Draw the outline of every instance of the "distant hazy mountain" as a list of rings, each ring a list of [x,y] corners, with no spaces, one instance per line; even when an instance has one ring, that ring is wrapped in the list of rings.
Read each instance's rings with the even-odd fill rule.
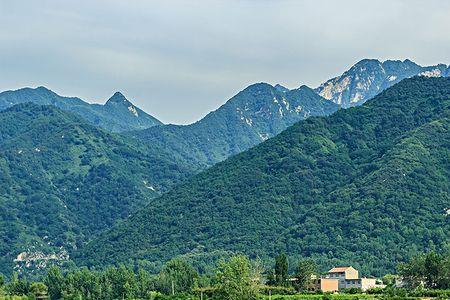
[[[139,129],[143,129],[162,124],[162,123],[135,106],[129,101],[119,92],[115,93],[104,105],[94,104],[90,104],[76,97],[63,97],[44,87],[33,88],[25,88],[13,91],[7,91],[0,93],[0,111],[16,104],[30,102],[42,105],[53,105],[61,109],[73,112],[81,116],[93,124],[114,132],[126,131]]]
[[[328,115],[338,110],[338,105],[326,100],[318,95],[311,89],[305,86],[293,90],[289,90],[278,85],[274,87],[265,83],[259,83],[250,86],[240,92],[215,111],[211,112],[201,120],[193,124],[185,126],[173,125],[158,126],[134,133],[135,136],[149,144],[154,144],[171,151],[175,157],[203,166],[208,166],[223,160],[232,155],[236,154],[256,145],[265,140],[276,135],[296,122],[311,116],[319,116]]]
[[[147,204],[150,200],[195,171],[154,145],[143,146],[130,139],[108,132],[90,124],[82,118],[49,105],[41,106],[31,103],[16,105],[0,112],[0,273],[10,274],[14,265],[18,271],[22,268],[40,268],[59,259],[65,261],[72,251],[91,238],[96,233],[110,226],[120,219],[127,217],[139,207]]]
[[[407,59],[403,61],[395,60],[389,60],[382,62],[375,59],[363,59],[341,75],[331,79],[319,86],[314,90],[323,97],[340,105],[345,108],[362,104],[367,100],[375,96],[385,89],[404,79],[417,75],[429,77],[441,77],[450,76],[450,67],[443,64],[423,67]]]
[[[179,254],[193,261],[207,262],[218,256],[236,252],[270,261],[282,250],[294,258],[312,257],[323,269],[331,265],[351,264],[361,268],[365,274],[380,275],[395,271],[396,264],[421,251],[432,249],[441,250],[450,239],[450,78],[415,78],[405,80],[382,93],[362,106],[337,112],[329,117],[314,117],[297,123],[270,140],[214,166],[195,176],[154,201],[131,217],[117,225],[76,254],[79,265],[103,266],[113,263],[148,260],[147,265],[159,264]],[[270,93],[266,96],[273,101],[272,88],[263,85],[250,87],[237,97],[265,90]]]

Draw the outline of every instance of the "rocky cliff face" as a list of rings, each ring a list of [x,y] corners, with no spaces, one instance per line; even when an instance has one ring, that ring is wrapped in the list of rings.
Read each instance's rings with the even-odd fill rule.
[[[339,76],[331,79],[322,84],[315,90],[319,95],[340,105],[344,108],[359,105],[378,94],[382,91],[403,79],[415,76],[437,77],[450,76],[449,67],[443,64],[423,67],[409,60],[400,61],[389,60],[382,62],[375,59],[363,59]]]

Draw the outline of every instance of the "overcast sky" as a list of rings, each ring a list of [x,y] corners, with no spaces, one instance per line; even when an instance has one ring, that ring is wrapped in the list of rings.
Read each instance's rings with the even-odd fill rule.
[[[112,1],[45,1],[0,0],[0,90],[16,89],[27,86],[45,86],[62,95],[77,96],[87,101],[103,103],[117,90],[121,91],[135,104],[166,123],[189,123],[199,119],[251,83],[260,82],[279,83],[291,88],[306,84],[313,87],[341,73],[363,58],[402,59],[408,58],[420,64],[450,63],[450,0],[419,0],[366,0],[347,1],[343,0],[285,1],[281,0],[203,1],[188,0],[182,1]]]

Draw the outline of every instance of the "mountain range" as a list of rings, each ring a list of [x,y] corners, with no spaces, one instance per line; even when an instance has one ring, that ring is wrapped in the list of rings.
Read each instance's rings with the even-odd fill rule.
[[[329,115],[341,107],[346,108],[359,105],[401,80],[412,76],[441,77],[450,76],[450,67],[444,64],[423,67],[409,60],[389,60],[382,62],[375,59],[364,59],[357,63],[338,77],[332,78],[313,90],[306,86],[290,90],[278,84],[274,86],[264,83],[254,84],[241,91],[216,110],[207,115],[199,121],[189,125],[164,125],[155,118],[135,106],[118,91],[103,105],[90,104],[78,98],[61,96],[41,86],[35,89],[28,88],[0,93],[0,110],[19,103],[30,102],[43,105],[53,105],[59,108],[76,113],[91,123],[113,132],[129,132],[133,136],[149,144],[157,144],[185,163],[201,169],[212,165],[256,145],[265,140],[276,135],[294,123],[310,116]]]
[[[259,83],[250,86],[240,92],[215,111],[210,113],[198,122],[190,125],[171,125],[152,127],[132,134],[144,143],[153,144],[172,150],[175,156],[190,163],[203,167],[210,166],[230,156],[241,152],[274,136],[295,123],[311,116],[319,116],[328,115],[338,110],[338,105],[326,100],[318,95],[311,89],[305,86],[290,91],[280,91],[271,85],[264,83]]]
[[[51,261],[67,261],[73,257],[80,264],[99,265],[144,259],[153,267],[174,255],[184,255],[199,264],[206,264],[217,256],[236,251],[267,258],[282,250],[293,256],[313,257],[321,264],[351,262],[349,239],[361,248],[357,265],[372,273],[390,270],[402,255],[395,243],[405,248],[405,257],[424,247],[440,247],[448,237],[439,230],[447,228],[431,214],[443,208],[436,203],[447,203],[447,149],[446,123],[448,104],[448,80],[428,78],[450,76],[448,66],[422,67],[408,60],[394,61],[362,60],[343,74],[313,89],[305,86],[290,90],[278,84],[257,83],[246,88],[199,121],[189,125],[165,125],[135,106],[117,91],[104,105],[88,103],[78,98],[61,96],[43,87],[0,92],[0,272],[9,273],[13,267],[20,271],[43,268]],[[413,217],[412,203],[422,197],[428,199],[419,212],[418,229],[412,232],[416,236],[438,234],[428,246],[418,241],[405,228],[412,225],[403,219]],[[351,224],[358,227],[359,217],[373,218],[364,211],[369,206],[377,218],[371,225],[364,223],[358,237],[340,223],[356,209]],[[385,189],[382,174],[395,174],[399,165],[406,169],[415,167],[406,186],[396,177],[392,188]],[[320,213],[334,229],[326,229],[320,222]],[[386,223],[393,234],[374,227]],[[382,255],[381,265],[376,266],[375,250]],[[394,248],[395,257],[388,258],[387,245]],[[373,100],[359,108],[341,109],[360,105],[373,96]],[[382,221],[383,209],[388,210],[388,218]],[[305,231],[301,224],[313,228],[312,233]],[[412,238],[417,247],[407,243],[406,238]],[[112,230],[95,237],[118,222]],[[386,195],[375,195],[377,191],[387,190]],[[325,247],[313,242],[323,240]],[[416,75],[421,77],[397,82]],[[336,210],[336,219],[328,214]],[[407,208],[408,216],[399,213]],[[386,237],[386,246],[380,241]]]
[[[213,256],[238,252],[268,260],[283,251],[292,257],[312,257],[322,267],[344,263],[355,265],[367,274],[378,275],[393,271],[401,259],[426,249],[442,249],[450,239],[450,201],[450,78],[416,78],[404,80],[360,107],[339,111],[328,117],[312,117],[297,123],[277,136],[208,169],[155,200],[90,243],[75,256],[79,265],[100,266],[120,262],[146,259],[150,266],[180,255],[199,264],[213,260]]]
[[[5,109],[17,104],[29,102],[42,105],[53,105],[63,110],[73,112],[87,120],[92,124],[103,128],[113,132],[119,132],[146,128],[162,124],[159,120],[149,115],[134,105],[123,96],[120,92],[116,92],[104,105],[94,104],[90,104],[76,97],[63,97],[44,87],[33,88],[25,88],[13,91],[7,91],[0,93],[0,110]]]

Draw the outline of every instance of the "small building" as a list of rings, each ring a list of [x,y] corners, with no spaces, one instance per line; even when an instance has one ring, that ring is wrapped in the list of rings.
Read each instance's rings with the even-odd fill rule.
[[[335,267],[328,271],[326,278],[335,279],[339,280],[338,281],[339,290],[347,288],[347,280],[355,280],[359,278],[359,274],[358,270],[357,270],[351,266],[343,266],[341,267]]]
[[[320,290],[323,292],[335,292],[339,290],[338,283],[338,279],[326,278],[313,278],[315,279],[311,279],[310,283],[306,286],[307,290],[312,291],[316,291]]]
[[[323,292],[335,292],[341,290],[352,288],[357,288],[363,291],[376,287],[385,287],[384,285],[378,284],[375,278],[366,278],[364,277],[360,278],[358,270],[350,266],[345,266],[343,267],[335,267],[328,271],[326,275],[319,277],[315,275],[311,275],[311,277],[306,287],[307,290],[312,291],[316,291],[320,290]]]

